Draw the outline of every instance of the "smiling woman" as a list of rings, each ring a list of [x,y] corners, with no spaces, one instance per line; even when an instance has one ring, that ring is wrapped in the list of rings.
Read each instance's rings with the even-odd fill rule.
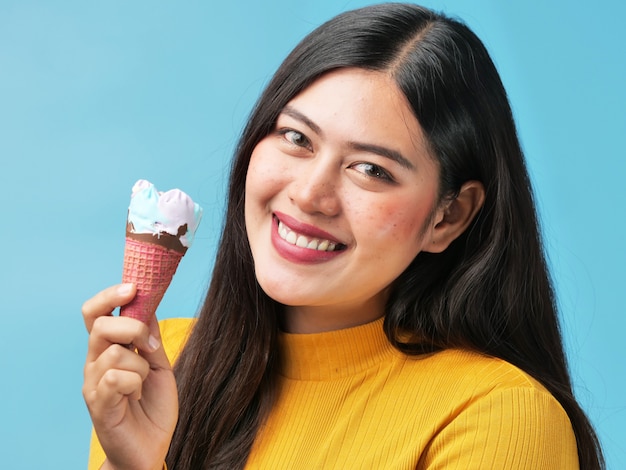
[[[383,316],[391,284],[420,252],[441,252],[467,227],[482,203],[484,191],[481,183],[475,181],[464,185],[455,199],[439,198],[439,174],[436,160],[430,154],[418,122],[404,97],[388,73],[345,68],[324,75],[287,104],[277,119],[275,130],[259,142],[253,151],[247,173],[245,206],[247,233],[255,265],[256,278],[265,293],[285,306],[280,319],[284,331],[306,333],[334,330],[360,325]],[[457,207],[455,220],[451,222],[446,217],[452,204]]]
[[[93,468],[160,468],[164,459],[171,468],[391,468],[602,469],[602,456],[594,432],[573,395],[559,331],[556,308],[540,240],[530,184],[507,98],[496,70],[480,40],[463,24],[414,5],[385,4],[342,14],[312,32],[287,57],[260,98],[243,133],[231,173],[226,221],[206,301],[188,339],[189,321],[173,320],[147,326],[130,319],[109,316],[112,309],[133,299],[133,286],[111,287],[86,302],[83,310],[90,336],[84,391],[96,432],[91,461]],[[166,352],[176,361],[173,375]],[[137,353],[119,345],[134,343]]]

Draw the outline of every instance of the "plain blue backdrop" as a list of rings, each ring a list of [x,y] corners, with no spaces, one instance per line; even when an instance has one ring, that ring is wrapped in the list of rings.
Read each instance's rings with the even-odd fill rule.
[[[3,469],[77,469],[86,467],[90,422],[81,395],[82,371],[87,339],[80,313],[83,301],[104,287],[120,280],[125,218],[130,188],[136,179],[148,178],[164,189],[180,186],[204,206],[205,216],[196,238],[159,310],[160,318],[194,315],[208,283],[220,229],[229,160],[241,128],[259,92],[287,52],[310,30],[338,12],[372,3],[365,1],[211,1],[115,0],[92,2],[64,0],[0,0],[0,188],[0,241],[3,248],[0,275],[0,459]],[[423,4],[463,18],[487,44],[508,89],[536,190],[546,244],[562,310],[563,331],[577,395],[599,431],[611,470],[626,468],[626,349],[623,299],[626,255],[623,240],[626,199],[622,189],[626,171],[623,139],[626,134],[626,36],[622,23],[626,10],[622,0],[572,1],[430,0]]]

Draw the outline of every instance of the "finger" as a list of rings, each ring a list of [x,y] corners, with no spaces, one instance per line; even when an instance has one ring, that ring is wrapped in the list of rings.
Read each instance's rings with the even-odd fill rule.
[[[160,340],[161,338],[159,322],[158,321],[156,315],[153,315],[150,319],[147,324],[151,335]]]
[[[134,400],[140,400],[142,392],[142,379],[138,374],[128,371],[111,369],[105,373],[98,384],[93,393],[88,393],[85,399],[93,418],[98,421],[107,421],[106,425],[114,425],[118,423],[125,414],[125,409],[127,405],[127,399]]]
[[[136,291],[136,287],[132,284],[119,284],[108,288],[101,291],[84,303],[82,307],[82,312],[85,324],[89,333],[91,330],[94,322],[98,317],[110,315],[116,307],[129,303],[135,295]]]
[[[162,342],[159,323],[154,315],[148,324],[149,335],[147,339],[147,344],[143,345],[139,348],[139,352],[149,363],[151,369],[156,370],[160,369],[171,370],[171,364],[162,346]]]
[[[138,374],[142,380],[146,379],[150,371],[150,365],[146,360],[134,352],[121,345],[113,344],[100,355],[96,361],[86,363],[84,371],[84,386],[86,390],[95,389],[106,372],[111,369],[122,370]]]
[[[101,316],[96,318],[93,323],[89,337],[87,356],[87,362],[93,362],[106,350],[113,344],[130,345],[137,349],[148,353],[160,348],[160,341],[152,336],[147,325],[140,321],[132,318],[126,317]]]

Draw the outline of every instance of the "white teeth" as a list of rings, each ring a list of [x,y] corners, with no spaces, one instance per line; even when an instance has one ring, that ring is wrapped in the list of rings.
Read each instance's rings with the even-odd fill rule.
[[[286,239],[287,237],[288,231],[282,223],[283,222],[279,222],[279,236],[280,234],[281,238]]]
[[[291,244],[295,245],[297,242],[297,234],[294,232],[288,232],[286,237],[285,238],[286,241]]]
[[[308,245],[308,240],[306,237],[302,236],[298,236],[296,242],[296,246],[303,248],[306,248]]]
[[[334,251],[338,245],[328,240],[322,240],[314,238],[310,239],[304,235],[300,235],[292,231],[281,222],[279,220],[278,229],[279,236],[290,244],[303,248],[321,251]]]

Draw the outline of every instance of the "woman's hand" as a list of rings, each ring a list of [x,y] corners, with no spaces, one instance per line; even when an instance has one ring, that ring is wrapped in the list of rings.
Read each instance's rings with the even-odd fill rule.
[[[159,328],[155,317],[148,326],[132,318],[111,316],[112,310],[127,303],[135,296],[135,286],[122,284],[101,291],[83,305],[83,317],[90,336],[84,374],[83,395],[99,440],[107,456],[106,468],[125,469],[161,469],[168,449],[178,416],[178,401],[175,381],[171,366],[161,345]]]

